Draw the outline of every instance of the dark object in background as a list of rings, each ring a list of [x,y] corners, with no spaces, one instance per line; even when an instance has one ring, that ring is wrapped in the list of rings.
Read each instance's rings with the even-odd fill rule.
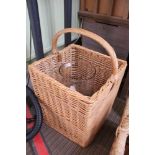
[[[32,90],[27,86],[26,87],[26,105],[28,109],[26,110],[28,110],[26,116],[26,123],[27,127],[26,132],[26,141],[28,141],[32,139],[39,131],[42,125],[43,116],[42,115],[42,111],[39,103],[37,98]],[[31,125],[30,127],[29,123],[33,123],[32,127]]]
[[[32,32],[33,40],[35,51],[36,59],[38,60],[44,57],[43,47],[42,38],[40,24],[39,14],[38,9],[38,5],[37,0],[26,0],[27,2],[28,12],[29,14],[30,24]]]
[[[71,28],[72,20],[71,22],[72,16],[72,0],[64,0],[64,27],[67,28]],[[65,33],[65,46],[69,45],[71,42],[71,33],[67,33],[66,35]]]

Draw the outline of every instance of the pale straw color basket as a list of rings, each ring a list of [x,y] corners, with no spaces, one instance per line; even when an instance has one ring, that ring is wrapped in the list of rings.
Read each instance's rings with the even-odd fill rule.
[[[123,113],[121,121],[116,131],[116,136],[113,144],[111,150],[110,155],[124,155],[125,151],[125,147],[127,138],[129,134],[129,97],[126,102],[126,107],[125,105],[124,113]]]
[[[116,58],[115,53],[113,49],[104,39],[97,35],[93,33],[83,29],[72,28],[68,28],[58,32],[54,37],[52,41],[52,54],[49,56],[40,60],[29,65],[29,71],[32,83],[35,93],[39,99],[43,112],[44,120],[47,125],[56,130],[76,143],[85,148],[93,139],[99,129],[110,112],[117,93],[127,65],[126,61],[121,60]],[[71,32],[77,33],[90,38],[97,42],[107,51],[110,56],[104,55],[95,51],[76,45],[72,44],[62,50],[58,51],[56,48],[58,38],[63,34]],[[64,64],[72,64],[70,70],[66,74],[73,78],[73,80],[79,81],[79,84],[77,81],[77,91],[70,88],[67,82],[60,73],[60,67]]]

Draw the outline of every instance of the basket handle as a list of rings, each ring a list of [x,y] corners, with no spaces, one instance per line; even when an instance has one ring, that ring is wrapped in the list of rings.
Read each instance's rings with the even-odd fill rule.
[[[58,52],[56,46],[57,48],[57,41],[58,39],[62,34],[71,32],[73,33],[77,33],[92,39],[98,43],[104,48],[105,48],[107,52],[110,56],[112,60],[113,70],[113,74],[115,77],[116,80],[117,78],[116,76],[118,72],[118,63],[116,55],[114,50],[108,42],[106,41],[101,37],[96,34],[86,30],[79,28],[67,28],[65,29],[64,29],[56,33],[52,40],[52,50],[53,54],[57,54]]]

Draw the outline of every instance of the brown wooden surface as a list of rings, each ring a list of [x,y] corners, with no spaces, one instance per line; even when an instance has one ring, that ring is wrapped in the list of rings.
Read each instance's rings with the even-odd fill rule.
[[[114,2],[112,16],[121,17],[119,18],[127,19],[128,18],[129,6],[129,0],[115,0]]]
[[[93,12],[94,8],[94,0],[84,0],[86,1],[85,6],[85,10],[89,12]]]
[[[87,19],[89,18],[95,20],[97,22],[99,22],[109,24],[116,25],[120,25],[128,27],[129,23],[129,20],[127,19],[123,19],[118,17],[110,16],[103,15],[95,13],[93,13],[86,11],[79,11],[78,15],[79,15],[80,18]]]
[[[80,9],[81,7],[80,11],[85,11],[89,13],[95,13],[99,15],[104,15],[118,17],[124,19],[128,19],[129,5],[129,0],[81,0],[80,3]]]
[[[80,9],[81,11],[85,11],[85,6],[86,0],[80,0]]]
[[[94,2],[93,13],[98,13],[99,1],[100,0],[94,0]]]
[[[99,12],[97,13],[102,14],[110,16],[112,14],[113,2],[114,0],[100,0],[98,6],[99,4]]]

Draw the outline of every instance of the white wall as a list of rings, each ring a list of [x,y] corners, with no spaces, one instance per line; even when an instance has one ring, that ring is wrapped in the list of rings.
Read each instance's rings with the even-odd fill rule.
[[[51,50],[51,40],[55,33],[60,30],[64,28],[64,0],[38,0],[38,3],[40,20],[42,35],[43,44],[44,52],[45,53]],[[79,7],[79,0],[72,0],[72,27],[79,27],[78,15]],[[26,56],[27,60],[29,59],[30,47],[30,25],[28,13],[28,10],[26,10],[26,51]],[[61,36],[58,42],[58,46],[60,46],[64,44],[64,38],[65,37]],[[32,41],[32,58],[36,57],[35,56],[33,44],[33,39]],[[72,39],[77,37],[77,35],[73,34],[72,37]]]

